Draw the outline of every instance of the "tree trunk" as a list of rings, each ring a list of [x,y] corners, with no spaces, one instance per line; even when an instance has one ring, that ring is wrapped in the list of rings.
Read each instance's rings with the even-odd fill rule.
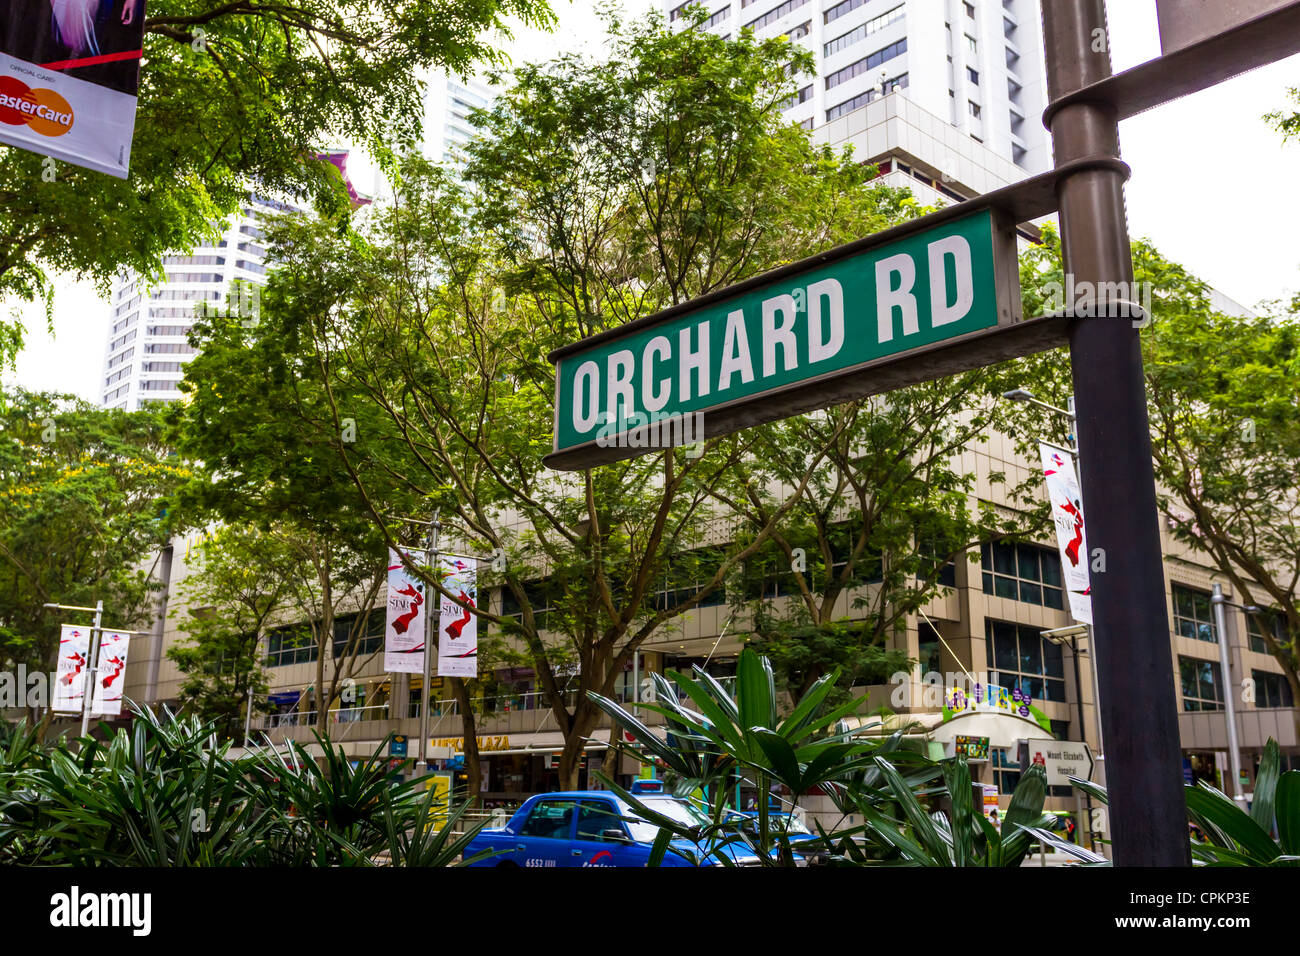
[[[576,706],[570,731],[566,734],[560,760],[559,773],[561,790],[578,790],[578,780],[581,762],[586,746],[587,738],[598,723],[601,711],[588,700],[580,698]]]
[[[317,699],[316,712],[316,726],[323,731],[327,730],[327,719],[335,688],[332,683],[328,697],[325,693],[324,664],[326,653],[332,651],[333,623],[333,595],[330,577],[332,569],[328,547],[317,564],[321,594],[321,618],[317,635],[317,647],[316,690]],[[335,670],[335,681],[337,681],[337,664]]]
[[[452,677],[450,683],[461,712],[464,743],[465,770],[467,779],[465,800],[470,801],[476,800],[480,791],[481,773],[481,763],[476,734],[476,717],[474,713],[471,699],[464,678]]]

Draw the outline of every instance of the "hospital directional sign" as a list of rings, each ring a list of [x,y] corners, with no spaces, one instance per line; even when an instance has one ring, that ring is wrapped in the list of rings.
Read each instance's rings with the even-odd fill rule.
[[[1013,217],[972,201],[791,265],[552,352],[557,371],[554,443],[546,464],[559,469],[583,468],[705,438],[975,367],[1064,341],[1056,334],[1034,347],[993,339],[993,334],[1021,323]]]

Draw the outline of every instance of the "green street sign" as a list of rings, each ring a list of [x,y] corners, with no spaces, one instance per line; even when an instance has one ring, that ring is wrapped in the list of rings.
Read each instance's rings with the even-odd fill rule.
[[[556,385],[554,444],[546,464],[559,469],[581,468],[694,441],[944,375],[1007,357],[1004,348],[953,349],[1019,321],[1020,303],[1013,223],[990,206],[972,212],[954,207],[774,271],[555,351]],[[929,361],[903,363],[925,353]]]

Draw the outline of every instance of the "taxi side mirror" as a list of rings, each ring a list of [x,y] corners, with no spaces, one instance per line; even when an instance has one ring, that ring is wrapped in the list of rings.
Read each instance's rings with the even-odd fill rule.
[[[610,828],[602,831],[602,839],[621,842],[630,842],[628,837],[624,831],[620,828]]]

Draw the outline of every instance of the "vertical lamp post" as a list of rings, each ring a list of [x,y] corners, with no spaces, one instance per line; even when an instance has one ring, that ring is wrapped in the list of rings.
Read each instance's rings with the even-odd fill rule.
[[[1241,782],[1242,777],[1241,752],[1238,729],[1234,689],[1224,607],[1230,604],[1243,610],[1250,615],[1260,610],[1255,606],[1238,605],[1226,600],[1221,584],[1215,582],[1212,587],[1212,602],[1218,639],[1221,669],[1224,686],[1225,715],[1227,723],[1227,732],[1233,799],[1244,805],[1245,797]]]
[[[426,612],[424,650],[422,668],[420,723],[419,768],[422,773],[427,770],[429,740],[428,735],[429,728],[431,643],[436,635],[435,622],[435,607],[428,606],[438,595],[436,588],[430,587],[426,589]],[[440,539],[440,525],[438,512],[435,512],[434,519],[430,526],[428,541],[428,559],[431,572],[436,578]]]

